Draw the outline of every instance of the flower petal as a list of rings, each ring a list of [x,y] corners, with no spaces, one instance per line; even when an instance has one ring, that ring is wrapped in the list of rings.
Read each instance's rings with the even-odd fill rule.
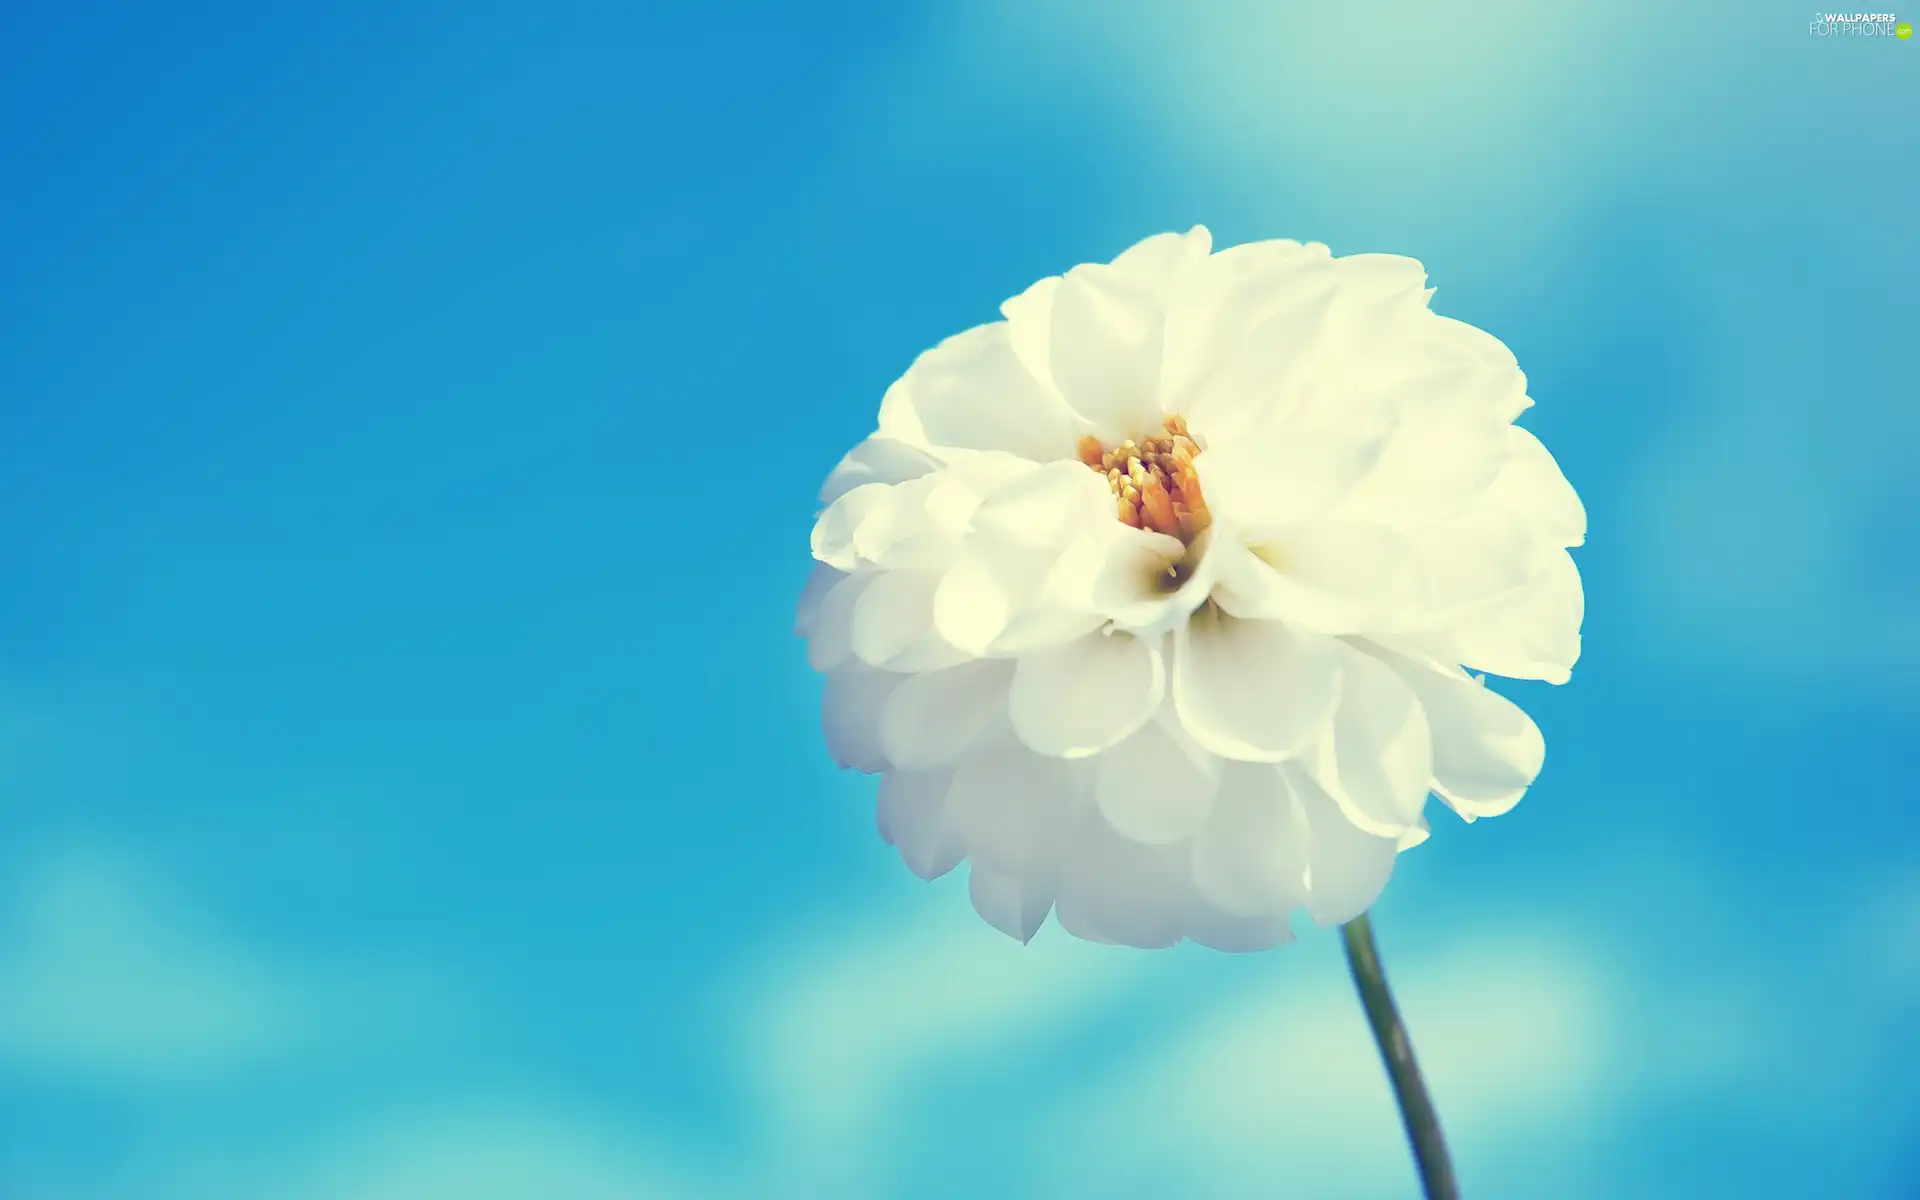
[[[964,558],[943,576],[933,596],[933,617],[935,629],[944,639],[974,655],[984,655],[1006,627],[1043,566],[1012,555],[973,555]]]
[[[855,660],[849,660],[829,674],[823,692],[822,711],[823,729],[828,750],[840,766],[869,774],[880,772],[889,766],[879,739],[879,722],[889,697],[903,676],[878,670]]]
[[[1194,463],[1214,515],[1248,536],[1320,518],[1335,507],[1373,474],[1396,433],[1391,413],[1383,408],[1347,405],[1338,413],[1321,414],[1322,401],[1317,396],[1299,401],[1308,411],[1268,429],[1213,443]]]
[[[1255,953],[1294,941],[1290,914],[1285,912],[1251,917],[1237,916],[1197,902],[1190,911],[1187,935],[1195,943],[1226,953]]]
[[[1377,836],[1401,838],[1418,822],[1433,779],[1433,744],[1425,713],[1408,684],[1391,667],[1343,642],[1337,646],[1343,673],[1342,695],[1330,737],[1317,754],[1302,758],[1303,765],[1355,826]]]
[[[1149,846],[1127,839],[1111,828],[1097,812],[1090,812],[1069,841],[1061,866],[1055,912],[1063,927],[1077,936],[1140,948],[1162,948],[1174,945],[1183,937],[1193,905],[1185,847]]]
[[[954,823],[972,857],[1005,873],[1025,877],[1050,869],[1057,862],[1063,841],[1085,807],[1085,784],[1068,761],[1039,755],[1010,740],[974,750],[956,768],[948,802]]]
[[[957,553],[971,497],[949,470],[893,485],[868,508],[852,535],[852,548],[861,564],[887,570],[944,569]],[[957,507],[962,510],[957,518],[949,511]]]
[[[1284,414],[1303,380],[1312,376],[1322,351],[1324,326],[1339,281],[1324,248],[1283,240],[1232,246],[1198,264],[1181,283],[1167,320],[1165,380],[1169,408],[1187,413],[1189,425],[1210,449],[1245,435]]]
[[[1225,554],[1220,565],[1222,585],[1215,593],[1224,609],[1235,616],[1285,620],[1305,630],[1332,635],[1397,628],[1423,609],[1424,588],[1417,548],[1409,538],[1385,526],[1355,522],[1320,522],[1278,529],[1257,546]]]
[[[1416,617],[1417,625],[1436,628],[1459,624],[1470,616],[1510,600],[1533,580],[1551,551],[1521,516],[1491,505],[1481,503],[1420,532],[1414,541],[1427,610]]]
[[[830,672],[839,667],[851,655],[851,634],[854,615],[860,598],[874,577],[870,575],[851,575],[843,578],[826,592],[814,614],[807,648],[809,667],[820,672]]]
[[[1543,767],[1545,742],[1537,726],[1524,711],[1471,676],[1369,645],[1366,649],[1390,666],[1408,683],[1424,709],[1433,736],[1434,791],[1465,819],[1502,815],[1516,805]]]
[[[819,495],[821,505],[830,505],[856,487],[866,483],[893,484],[920,477],[939,468],[940,460],[926,450],[897,439],[874,435],[862,441],[842,459],[825,482]]]
[[[1029,943],[1051,911],[1054,900],[1052,878],[1046,873],[1025,877],[1008,874],[977,862],[971,868],[969,889],[971,902],[977,913],[993,927],[1023,943]]]
[[[1563,548],[1581,546],[1586,538],[1587,517],[1583,504],[1550,452],[1530,431],[1517,426],[1506,427],[1509,452],[1503,468],[1490,487],[1487,500],[1527,517],[1544,536]]]
[[[1120,633],[1087,635],[1061,648],[1019,658],[1008,703],[1012,726],[1020,741],[1038,753],[1060,758],[1084,758],[1118,744],[1145,724],[1158,708],[1165,693],[1165,672],[1160,650],[1154,642]]]
[[[1137,632],[1162,631],[1204,602],[1212,586],[1213,564],[1206,548],[1212,544],[1212,531],[1203,532],[1191,550],[1176,537],[1115,523],[1087,543],[1093,550],[1087,579],[1086,599],[1093,609],[1106,615],[1118,627]],[[1168,583],[1177,579],[1181,564],[1196,561],[1200,565],[1170,592]]]
[[[1025,597],[993,642],[992,653],[1001,657],[1023,657],[1052,650],[1092,633],[1106,623],[1106,618],[1077,599],[1078,582],[1070,578],[1074,560],[1065,554],[1047,567],[1040,587]]]
[[[1113,521],[1114,496],[1102,477],[1077,460],[1048,463],[1000,486],[984,499],[969,519],[973,531],[998,541],[1027,546],[1058,547],[1077,535],[1093,529],[1098,521]]]
[[[1424,816],[1400,837],[1397,848],[1398,852],[1403,853],[1424,843],[1430,837],[1431,829]]]
[[[1564,550],[1542,557],[1534,577],[1522,588],[1505,599],[1463,618],[1444,635],[1448,658],[1470,668],[1512,678],[1537,679],[1556,684],[1566,683],[1582,649],[1580,630],[1584,614],[1584,596],[1579,573],[1570,556]]]
[[[950,768],[1005,713],[1014,664],[1004,660],[975,660],[942,670],[910,675],[895,689],[879,722],[879,738],[886,757],[897,766],[911,771]]]
[[[1100,438],[1108,444],[1147,433],[1159,424],[1161,353],[1167,303],[1182,267],[1205,258],[1209,241],[1203,228],[1186,235],[1162,234],[1139,243],[1110,264],[1087,264],[1072,269],[1051,295],[1049,358],[1053,381],[1068,405],[1089,423]]]
[[[910,388],[904,380],[897,380],[887,388],[882,397],[877,418],[877,435],[925,449],[929,443],[915,408]]]
[[[1097,628],[1104,621],[1098,614],[1058,598],[1051,587],[1062,564],[1047,550],[1029,550],[1017,547],[970,555],[944,577],[934,596],[934,622],[942,637],[973,655],[1004,657],[1043,652],[1073,641]]]
[[[811,637],[817,627],[820,609],[826,596],[848,575],[824,563],[817,563],[809,575],[797,603],[794,630],[795,634],[802,637]]]
[[[1502,471],[1512,450],[1507,435],[1510,427],[1491,412],[1479,395],[1452,396],[1436,395],[1428,384],[1399,404],[1400,418],[1373,472],[1341,500],[1337,511],[1344,517],[1413,530],[1425,528],[1483,497]],[[1460,386],[1472,387],[1471,379]]]
[[[1252,762],[1277,762],[1291,757],[1313,742],[1331,718],[1338,702],[1340,674],[1331,639],[1298,631],[1279,621],[1241,620],[1209,607],[1196,613],[1177,633],[1173,671],[1173,699],[1182,724],[1197,743],[1221,757]]]
[[[1304,899],[1309,833],[1305,813],[1277,769],[1265,764],[1227,763],[1206,824],[1193,843],[1191,864],[1197,894],[1214,908],[1238,917],[1285,916]]]
[[[1417,259],[1379,252],[1339,256],[1332,260],[1341,284],[1329,325],[1329,338],[1373,349],[1381,345],[1383,330],[1401,330],[1418,318],[1428,316],[1427,271]]]
[[[931,446],[1004,451],[1038,462],[1073,456],[1078,423],[1054,394],[1030,374],[1010,344],[1006,322],[994,322],[957,334],[921,355],[900,382]]]
[[[1465,399],[1500,423],[1509,423],[1533,403],[1525,396],[1526,380],[1510,350],[1495,337],[1469,324],[1423,311],[1409,311],[1405,320],[1373,321],[1372,336],[1362,327],[1360,344],[1372,351],[1352,357],[1352,385],[1370,394],[1392,393],[1431,401],[1446,397]]]
[[[1399,850],[1397,837],[1379,837],[1361,830],[1348,820],[1335,802],[1302,771],[1290,766],[1281,769],[1287,774],[1287,782],[1299,798],[1310,829],[1310,842],[1305,906],[1312,919],[1322,927],[1345,923],[1364,913],[1385,889]]]
[[[1500,420],[1510,422],[1533,404],[1526,394],[1527,381],[1511,350],[1497,337],[1468,323],[1435,314],[1421,324],[1422,338],[1446,356],[1475,370],[1481,383],[1476,390]]]
[[[880,781],[877,811],[883,835],[899,852],[904,863],[920,878],[931,881],[951,871],[964,858],[964,845],[953,827],[947,799],[952,780],[949,772],[924,773],[888,769]]]
[[[862,524],[889,503],[890,484],[868,483],[853,488],[834,500],[818,518],[811,533],[811,549],[815,559],[843,571],[853,571],[860,563],[854,539]]]
[[[999,308],[1009,327],[1010,345],[1030,374],[1043,385],[1054,387],[1050,361],[1050,344],[1053,295],[1062,281],[1060,276],[1050,276],[1036,282],[1019,295],[1006,300]]]
[[[940,637],[934,625],[934,598],[943,576],[929,571],[898,571],[875,574],[856,602],[850,630],[850,644],[855,655],[866,664],[898,670],[932,670],[962,661],[967,655]]]
[[[851,535],[851,547],[860,563],[888,570],[946,570],[961,553],[974,516],[987,496],[1040,469],[1038,465],[1001,452],[953,451],[955,461],[936,472],[889,486],[878,498],[867,502]]]
[[[1204,824],[1212,804],[1216,781],[1216,761],[1190,743],[1178,729],[1177,721],[1154,720],[1096,759],[1095,797],[1108,822],[1125,837],[1148,844],[1174,843],[1192,837]]]

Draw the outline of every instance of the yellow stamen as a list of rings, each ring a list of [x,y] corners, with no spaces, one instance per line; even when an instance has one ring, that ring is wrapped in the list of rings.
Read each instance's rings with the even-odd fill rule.
[[[1189,435],[1183,418],[1176,416],[1166,418],[1163,432],[1137,442],[1129,438],[1112,450],[1104,449],[1093,436],[1082,437],[1077,447],[1079,460],[1105,476],[1116,497],[1118,519],[1124,524],[1172,536],[1190,544],[1211,523],[1193,462],[1201,450]]]

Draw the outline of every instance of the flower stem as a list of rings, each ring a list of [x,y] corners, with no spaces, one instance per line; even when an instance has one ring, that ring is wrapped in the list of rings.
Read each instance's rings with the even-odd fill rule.
[[[1420,1072],[1410,1040],[1393,999],[1377,949],[1368,916],[1364,914],[1342,927],[1351,971],[1396,1096],[1417,1163],[1427,1200],[1459,1200],[1459,1191],[1439,1121]]]

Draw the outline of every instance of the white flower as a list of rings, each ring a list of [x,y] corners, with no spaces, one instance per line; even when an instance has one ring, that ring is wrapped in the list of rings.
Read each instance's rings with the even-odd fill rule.
[[[1467,820],[1507,812],[1539,773],[1545,746],[1534,722],[1465,669],[1564,683],[1578,654],[1584,595],[1568,549],[1584,541],[1585,511],[1550,454],[1513,420],[1532,403],[1513,355],[1489,334],[1430,312],[1422,265],[1397,255],[1332,256],[1323,245],[1270,240],[1211,253],[1207,230],[1150,237],[1114,260],[1043,280],[1002,306],[1004,319],[957,334],[921,356],[882,399],[877,429],[828,478],[811,544],[817,563],[796,624],[825,683],[825,737],[840,764],[880,775],[879,828],[914,872],[930,880],[971,859],[971,899],[985,920],[1025,941],[1053,910],[1066,930],[1088,939],[1155,948],[1186,938],[1224,949],[1259,949],[1288,939],[1293,909],[1327,925],[1357,917],[1384,888],[1397,853],[1423,839],[1430,790]]]

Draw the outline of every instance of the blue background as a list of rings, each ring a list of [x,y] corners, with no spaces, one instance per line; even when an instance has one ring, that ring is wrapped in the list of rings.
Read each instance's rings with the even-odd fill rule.
[[[1474,1198],[1920,1195],[1920,855],[1912,841],[1920,647],[1914,352],[1920,345],[1920,45],[1813,35],[1790,5],[1387,5],[952,3],[928,5],[75,4],[0,10],[0,1157],[0,1195],[41,1200],[1014,1196],[1408,1196],[1412,1171],[1331,933],[1254,958],[1090,948],[1050,927],[1023,949],[973,919],[959,877],[923,886],[873,836],[871,779],[835,773],[819,741],[816,681],[789,629],[819,482],[914,354],[1040,277],[1199,221],[1222,243],[1281,236],[1422,258],[1444,311],[1502,336],[1530,374],[1539,431],[1589,505],[1587,654],[1566,688],[1514,687],[1548,734],[1546,774],[1514,814],[1466,828],[1441,811],[1376,911],[1385,949]]]

